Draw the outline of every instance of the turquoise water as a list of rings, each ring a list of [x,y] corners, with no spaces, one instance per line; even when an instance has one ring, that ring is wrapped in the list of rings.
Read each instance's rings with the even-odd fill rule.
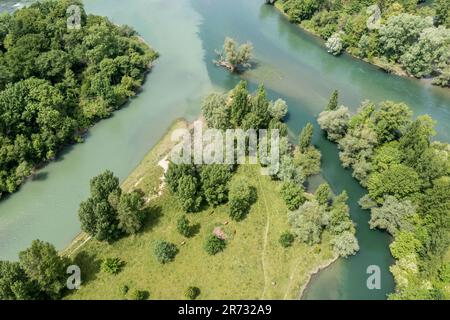
[[[316,117],[326,104],[332,91],[337,88],[341,94],[341,102],[355,111],[361,101],[367,98],[374,101],[393,100],[407,102],[417,115],[429,112],[438,122],[438,138],[450,142],[450,90],[434,87],[427,82],[385,74],[374,67],[345,55],[337,58],[327,54],[321,41],[288,23],[284,17],[272,7],[263,4],[263,0],[131,0],[126,2],[117,0],[86,0],[85,5],[88,12],[107,16],[117,23],[131,25],[160,52],[161,56],[143,88],[143,92],[112,118],[104,121],[92,128],[86,143],[69,148],[57,161],[40,170],[38,179],[26,183],[20,191],[0,203],[0,259],[16,259],[18,251],[28,246],[32,239],[38,238],[52,242],[61,250],[80,231],[77,216],[78,203],[88,195],[88,179],[106,169],[111,169],[122,179],[127,176],[162,135],[174,119],[184,116],[192,119],[199,114],[201,98],[212,90],[226,91],[233,87],[241,78],[213,65],[214,49],[220,48],[225,36],[231,36],[242,42],[250,40],[255,48],[256,68],[242,75],[253,89],[263,81],[271,98],[284,98],[290,106],[288,124],[292,134],[297,134],[307,122],[315,122]],[[313,141],[323,153],[323,174],[336,192],[348,191],[352,218],[357,224],[357,235],[361,249],[355,257],[340,260],[314,277],[303,298],[310,299],[384,299],[394,286],[392,277],[388,269],[393,261],[388,249],[390,238],[386,233],[369,230],[368,223],[369,214],[358,207],[357,201],[365,192],[351,176],[351,172],[341,168],[336,147],[317,130]],[[368,290],[366,286],[366,270],[369,265],[379,265],[382,273],[381,290]]]

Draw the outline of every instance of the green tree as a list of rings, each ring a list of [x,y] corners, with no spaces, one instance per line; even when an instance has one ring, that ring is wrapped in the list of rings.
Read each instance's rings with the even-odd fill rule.
[[[231,92],[231,103],[230,107],[231,117],[231,122],[235,127],[239,127],[243,120],[246,114],[250,112],[251,108],[249,97],[249,93],[247,88],[247,84],[245,81],[241,81]]]
[[[227,68],[233,73],[241,68],[248,68],[252,66],[250,62],[252,55],[253,47],[251,43],[247,43],[239,45],[235,40],[229,37],[226,37],[223,46],[222,51],[216,51],[218,57],[218,61],[216,61],[216,64],[225,66]]]
[[[350,114],[347,107],[341,106],[335,110],[329,111],[325,111],[320,113],[318,118],[318,122],[322,130],[326,131],[329,139],[332,141],[336,141],[341,139],[345,136],[350,118]]]
[[[289,210],[295,210],[306,201],[303,188],[293,182],[284,182],[282,185],[280,192],[282,197],[284,200]]]
[[[323,219],[325,212],[323,208],[319,204],[317,201],[306,201],[297,211],[290,211],[288,214],[288,220],[291,227],[292,232],[300,241],[305,243],[309,245],[320,243],[321,239]]]
[[[392,196],[386,196],[385,201],[381,207],[376,207],[372,208],[371,213],[371,218],[369,224],[372,229],[376,228],[383,229],[387,230],[391,235],[395,235],[398,231],[408,227],[411,229],[411,222],[407,219],[415,214],[416,209],[414,205],[409,200],[401,201]]]
[[[335,253],[342,257],[348,257],[348,256],[356,254],[357,251],[359,251],[359,245],[357,240],[353,233],[346,231],[334,237],[331,241],[332,246]]]
[[[202,196],[200,190],[200,184],[198,178],[188,175],[180,177],[178,189],[177,196],[183,209],[187,212],[195,212],[199,211],[202,201]]]
[[[282,99],[278,99],[274,102],[269,104],[268,110],[270,115],[273,119],[281,121],[287,115],[288,111],[287,103],[283,100]]]
[[[141,193],[134,191],[127,194],[122,194],[118,207],[117,214],[118,212],[118,227],[123,231],[128,234],[136,234],[142,228],[145,216],[142,209],[144,205],[144,200]]]
[[[311,146],[312,138],[314,129],[312,124],[311,123],[307,123],[305,127],[302,130],[299,137],[299,147],[301,152],[303,152],[308,148]]]
[[[288,231],[286,231],[280,236],[279,243],[280,243],[282,247],[287,248],[291,246],[295,239],[294,235]]]
[[[192,227],[188,219],[185,215],[182,215],[177,221],[177,231],[182,235],[186,237],[190,237],[192,234]]]
[[[104,259],[101,265],[101,270],[104,272],[115,275],[116,274],[118,274],[122,269],[124,265],[124,263],[121,259],[116,257],[117,258],[108,258]]]
[[[216,235],[212,234],[208,236],[207,237],[204,246],[205,251],[210,255],[215,255],[220,252],[224,250],[226,246],[226,241],[217,237]]]
[[[420,188],[420,180],[418,174],[411,168],[402,164],[398,165],[394,165],[380,173],[377,172],[370,175],[368,182],[368,189],[370,197],[378,203],[381,204],[385,201],[384,196],[391,195],[400,200],[419,192]]]
[[[338,100],[339,94],[338,90],[334,90],[332,94],[329,101],[327,106],[325,109],[325,111],[332,111],[337,109],[338,107]]]
[[[327,206],[330,204],[332,197],[332,192],[330,187],[328,183],[323,183],[316,189],[315,194],[315,198],[320,205],[324,205]]]
[[[90,183],[91,191],[91,197],[81,203],[78,211],[82,230],[86,232],[100,241],[112,241],[117,239],[120,235],[120,231],[118,226],[119,222],[116,209],[110,202],[111,197],[117,199],[121,192],[118,178],[114,176],[112,172],[107,170],[103,173],[93,178]]]
[[[178,249],[175,244],[165,241],[161,240],[157,240],[155,244],[154,249],[154,253],[156,260],[162,264],[165,264],[172,261],[173,261],[178,252]]]
[[[30,280],[29,278],[18,262],[0,261],[0,300],[30,300],[37,299],[41,298],[39,291],[38,284],[34,281]]]
[[[248,213],[255,199],[255,193],[254,189],[245,179],[241,178],[236,178],[231,181],[229,195],[229,206],[230,210],[229,213],[231,218],[238,221],[243,219]]]
[[[202,187],[202,192],[208,204],[212,206],[217,206],[227,201],[228,197],[228,184],[232,176],[230,166],[226,165],[214,164],[202,166],[200,176]]]
[[[231,128],[230,117],[230,112],[231,108],[227,105],[227,99],[226,95],[221,94],[217,93],[212,93],[205,98],[202,105],[202,113],[204,116],[207,124],[209,128],[219,129],[224,130]]]
[[[53,245],[39,240],[34,240],[29,248],[19,253],[19,258],[20,266],[24,271],[30,280],[34,281],[38,284],[40,291],[50,298],[55,299],[60,298],[62,289],[65,287],[66,281],[66,268],[68,264],[67,259],[60,257]]]
[[[402,103],[395,103],[391,101],[385,101],[380,104],[380,110],[374,113],[375,130],[377,134],[379,142],[383,143],[391,141],[399,138],[401,134],[405,132],[406,128],[410,125],[412,112],[406,104]]]

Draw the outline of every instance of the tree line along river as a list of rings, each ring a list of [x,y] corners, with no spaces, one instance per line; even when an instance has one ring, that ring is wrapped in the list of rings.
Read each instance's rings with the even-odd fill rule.
[[[184,117],[190,120],[198,116],[202,98],[212,90],[225,91],[235,86],[241,77],[249,81],[252,90],[263,81],[271,99],[281,98],[287,101],[290,113],[287,121],[292,134],[297,135],[306,122],[313,122],[316,127],[314,143],[323,153],[322,174],[336,193],[347,189],[352,218],[357,225],[357,235],[361,249],[356,256],[341,260],[314,276],[303,298],[346,299],[384,299],[395,287],[388,267],[393,263],[388,247],[391,239],[386,233],[370,230],[368,225],[369,213],[360,209],[356,201],[365,193],[348,170],[341,168],[337,148],[320,133],[315,119],[326,104],[333,89],[340,90],[340,102],[355,110],[363,99],[369,99],[376,102],[385,100],[402,101],[410,105],[416,115],[427,113],[437,120],[437,139],[450,142],[450,90],[431,86],[426,80],[419,81],[386,74],[370,65],[345,55],[337,58],[327,53],[322,42],[291,24],[277,11],[260,0],[134,0],[130,1],[110,0],[84,0],[87,12],[110,17],[115,23],[132,25],[161,55],[138,96],[110,119],[102,121],[91,129],[85,143],[69,147],[53,162],[43,168],[15,194],[0,201],[0,259],[16,260],[19,251],[29,246],[32,240],[38,238],[55,244],[58,249],[64,249],[80,230],[77,214],[78,204],[89,195],[89,179],[108,168],[123,180],[129,174],[175,119]],[[214,50],[220,48],[225,36],[230,36],[241,42],[249,40],[254,44],[255,67],[241,76],[231,75],[213,64]],[[372,265],[380,266],[382,276],[380,290],[369,290],[366,285],[367,268]]]

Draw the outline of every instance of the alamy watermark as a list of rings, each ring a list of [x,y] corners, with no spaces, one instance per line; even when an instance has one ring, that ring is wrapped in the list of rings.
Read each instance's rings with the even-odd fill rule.
[[[172,150],[170,154],[170,160],[176,164],[194,164],[198,165],[207,164],[246,164],[262,164],[261,174],[265,175],[271,175],[275,174],[279,171],[280,145],[280,141],[279,130],[251,129],[245,131],[241,129],[229,129],[225,130],[213,129],[208,129],[204,130],[200,121],[196,121],[193,126],[193,133],[188,129],[178,129],[173,132],[171,138],[175,142],[179,142]]]
[[[367,267],[366,272],[366,273],[371,275],[367,278],[366,284],[368,289],[371,290],[377,289],[377,290],[381,289],[381,270],[379,266],[375,265],[371,265]]]

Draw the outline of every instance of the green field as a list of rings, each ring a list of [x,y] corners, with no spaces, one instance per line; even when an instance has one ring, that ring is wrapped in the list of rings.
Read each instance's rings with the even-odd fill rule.
[[[148,206],[148,219],[143,231],[138,235],[126,237],[112,244],[101,243],[91,239],[81,246],[76,242],[64,252],[71,256],[81,268],[82,288],[69,294],[67,299],[130,299],[132,290],[145,290],[149,292],[149,299],[184,299],[184,291],[188,286],[200,287],[201,293],[198,299],[298,299],[301,288],[308,282],[310,273],[319,266],[329,263],[334,257],[325,232],[323,243],[319,246],[308,246],[297,242],[291,247],[285,250],[278,242],[280,235],[288,229],[287,218],[287,209],[278,192],[280,185],[266,176],[262,176],[257,165],[241,165],[235,175],[243,176],[256,188],[258,197],[249,214],[243,221],[235,222],[229,218],[226,205],[213,209],[209,208],[199,213],[187,214],[192,224],[198,224],[198,233],[187,240],[176,231],[176,221],[183,213],[175,198],[165,188],[161,196],[155,197],[163,170],[158,164],[173,144],[170,140],[171,130],[187,125],[181,121],[176,123],[158,145],[152,150],[123,184],[124,190],[141,189],[150,199]],[[203,249],[204,240],[216,226],[221,226],[228,238],[226,250],[214,256],[209,256]],[[172,242],[178,246],[179,252],[174,261],[164,265],[159,264],[153,255],[153,248],[155,241],[160,239]],[[100,271],[100,263],[106,257],[118,257],[127,263],[118,275],[111,275]],[[125,285],[130,288],[129,294],[123,294],[120,289]],[[82,241],[83,235],[78,241]]]

